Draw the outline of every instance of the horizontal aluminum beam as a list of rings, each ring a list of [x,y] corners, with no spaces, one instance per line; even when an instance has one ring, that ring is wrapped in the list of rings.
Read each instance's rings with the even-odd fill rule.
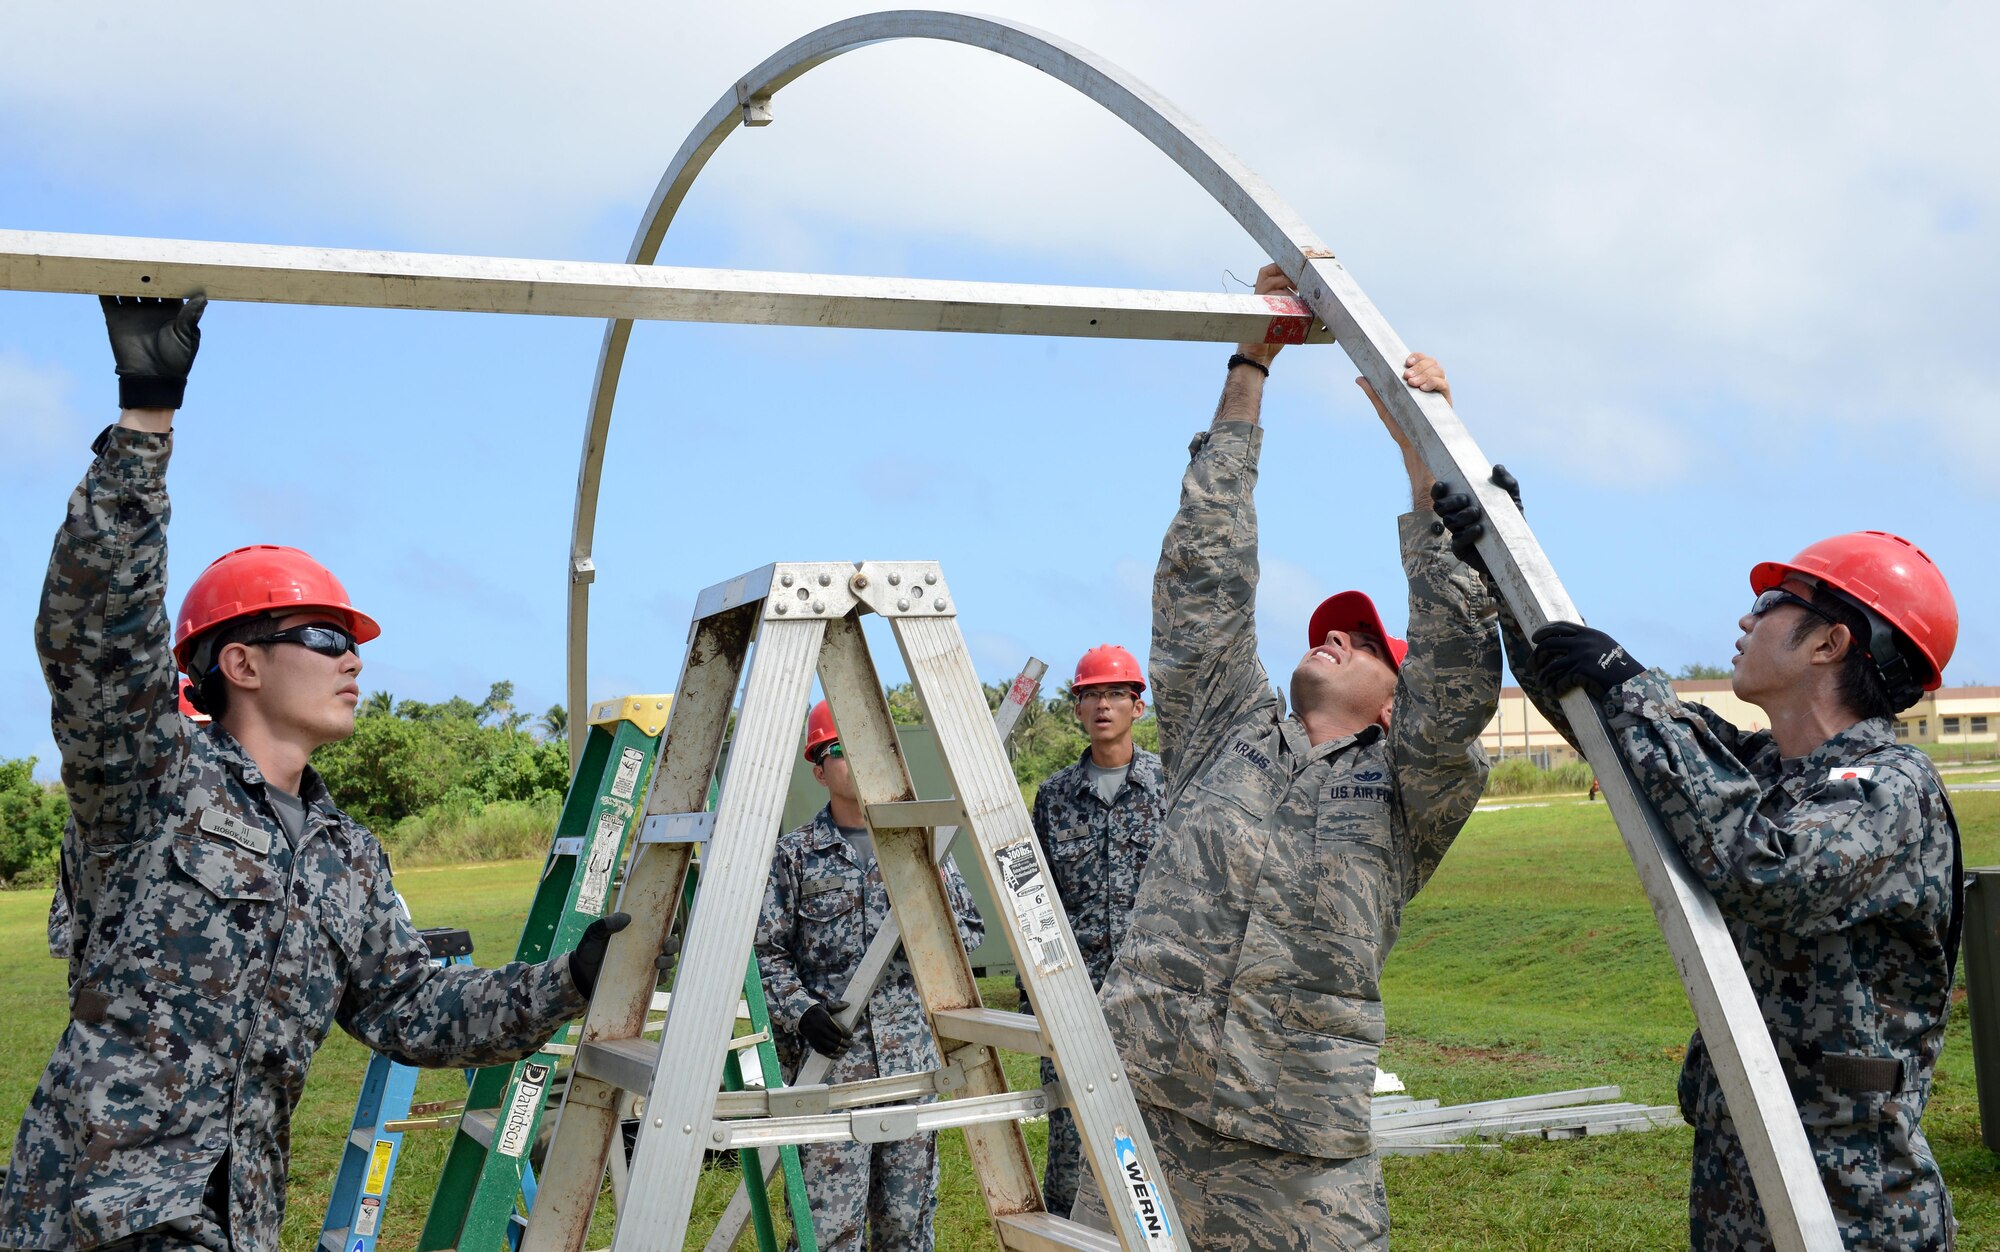
[[[1333,338],[1296,297],[970,282],[522,259],[0,230],[0,289],[69,293],[182,296],[204,291],[211,299],[246,302],[722,323],[1211,342],[1327,343]]]

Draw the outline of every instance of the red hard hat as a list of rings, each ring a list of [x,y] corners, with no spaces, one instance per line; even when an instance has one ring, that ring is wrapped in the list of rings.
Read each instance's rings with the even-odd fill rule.
[[[378,623],[352,606],[344,586],[324,567],[299,549],[273,545],[255,545],[236,549],[215,560],[196,579],[183,600],[176,623],[174,651],[177,664],[187,673],[194,639],[213,627],[237,619],[265,612],[281,613],[307,609],[322,609],[352,632],[358,645],[380,636]]]
[[[1959,622],[1955,601],[1943,575],[1924,552],[1905,539],[1879,530],[1841,534],[1809,545],[1789,562],[1762,562],[1749,575],[1754,592],[1759,594],[1779,585],[1786,576],[1794,573],[1833,587],[1880,615],[1914,644],[1928,670],[1922,690],[1935,690],[1942,685],[1942,670],[1955,651]]]
[[[829,703],[823,700],[812,707],[807,720],[804,756],[807,762],[813,763],[815,754],[821,747],[834,742],[839,738]]]
[[[1102,644],[1087,651],[1078,662],[1071,684],[1072,688],[1114,684],[1130,684],[1143,694],[1146,684],[1141,667],[1129,651],[1116,645]]]
[[[1382,641],[1389,652],[1391,667],[1399,671],[1408,650],[1407,641],[1388,634],[1371,599],[1360,591],[1344,591],[1327,598],[1314,610],[1309,622],[1308,648],[1315,648],[1321,645],[1329,631],[1352,632],[1358,630]]]
[[[188,695],[190,684],[183,682],[178,689],[178,704],[180,713],[191,721],[199,725],[207,725],[212,721],[211,717],[195,708]]]

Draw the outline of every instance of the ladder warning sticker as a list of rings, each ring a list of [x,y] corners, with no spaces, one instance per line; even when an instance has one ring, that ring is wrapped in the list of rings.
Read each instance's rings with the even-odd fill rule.
[[[380,1139],[373,1144],[364,1187],[364,1193],[380,1196],[386,1192],[389,1173],[394,1154],[395,1144],[392,1140]]]
[[[1044,879],[1032,839],[1025,839],[997,850],[995,854],[1001,884],[1013,898],[1020,932],[1038,970],[1046,975],[1072,964],[1072,957],[1063,939],[1054,895]]]
[[[622,751],[611,788],[611,796],[628,801],[633,797],[639,773],[644,764],[644,754],[637,749],[628,747]]]
[[[523,1064],[513,1097],[498,1131],[494,1146],[500,1153],[520,1159],[528,1148],[536,1115],[547,1087],[552,1067],[549,1063],[528,1062]]]
[[[1124,1189],[1124,1195],[1142,1239],[1142,1247],[1149,1248],[1173,1248],[1173,1230],[1158,1190],[1147,1175],[1134,1141],[1126,1127],[1118,1126],[1114,1128],[1114,1152]]]
[[[601,814],[590,846],[592,855],[584,868],[575,906],[577,911],[588,914],[600,914],[605,903],[619,849],[619,843],[626,816],[616,811],[608,811]]]
[[[377,1234],[382,1200],[376,1196],[364,1196],[361,1200],[354,1227],[355,1233],[359,1236],[373,1236]]]

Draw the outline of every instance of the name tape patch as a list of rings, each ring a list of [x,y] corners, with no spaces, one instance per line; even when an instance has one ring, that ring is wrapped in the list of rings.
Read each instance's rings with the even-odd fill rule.
[[[203,833],[225,838],[260,856],[266,855],[270,852],[271,836],[269,832],[255,827],[219,809],[209,808],[201,810],[197,825]]]

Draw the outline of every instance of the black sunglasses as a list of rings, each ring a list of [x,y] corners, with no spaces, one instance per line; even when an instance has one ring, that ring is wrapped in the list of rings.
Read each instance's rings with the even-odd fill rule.
[[[244,641],[249,644],[262,645],[281,643],[295,643],[315,653],[332,658],[339,658],[350,652],[358,652],[358,644],[351,632],[342,627],[331,624],[312,623],[281,630],[260,638]]]
[[[1782,605],[1790,604],[1801,608],[1831,625],[1839,624],[1836,619],[1806,599],[1779,587],[1765,591],[1756,598],[1749,616],[1758,617]]]

